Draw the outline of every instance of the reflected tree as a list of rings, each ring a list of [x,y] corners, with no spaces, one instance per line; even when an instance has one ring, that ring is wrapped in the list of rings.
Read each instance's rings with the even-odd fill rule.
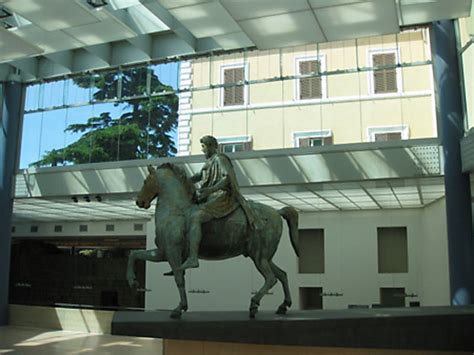
[[[147,90],[147,75],[148,67],[131,69],[121,73],[107,73],[93,76],[81,77],[74,79],[74,83],[81,88],[87,88],[91,87],[96,89],[92,97],[94,101],[99,102],[117,97],[117,90],[121,76],[121,101],[113,104],[116,106],[125,104],[126,108],[118,117],[112,117],[110,112],[103,112],[96,116],[88,118],[86,123],[69,125],[64,131],[82,134],[78,140],[61,149],[55,149],[46,152],[42,159],[29,165],[36,166],[53,166],[65,164],[74,164],[122,160],[143,159],[150,157],[162,157],[175,155],[176,149],[172,134],[177,125],[178,111],[178,97],[175,93],[151,97],[144,95]],[[162,92],[173,91],[172,87],[162,83],[155,74],[151,72],[151,80],[149,80],[150,92]]]

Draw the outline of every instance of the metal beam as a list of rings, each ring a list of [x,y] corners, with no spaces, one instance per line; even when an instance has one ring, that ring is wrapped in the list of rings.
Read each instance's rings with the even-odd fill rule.
[[[73,72],[77,72],[84,71],[100,69],[109,67],[110,63],[91,53],[91,52],[84,49],[73,50]]]
[[[111,64],[112,54],[112,45],[108,43],[104,43],[86,47],[84,47],[85,50],[97,57],[101,59],[101,60],[109,65]]]
[[[33,58],[28,58],[17,60],[11,63],[10,64],[25,73],[32,77],[37,78],[38,78],[39,59],[35,57]]]
[[[192,49],[196,49],[197,45],[197,40],[195,36],[177,20],[171,15],[167,9],[162,6],[155,0],[140,0],[140,3],[144,6],[163,22],[167,26],[182,40],[188,44]]]

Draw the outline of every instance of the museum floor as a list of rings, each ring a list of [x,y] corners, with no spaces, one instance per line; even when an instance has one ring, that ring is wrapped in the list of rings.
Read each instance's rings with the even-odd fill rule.
[[[45,354],[49,355],[60,354],[112,354],[116,355],[127,354],[179,355],[183,354],[196,355],[218,354],[223,355],[229,354],[236,355],[260,355],[264,354],[281,355],[396,355],[402,354],[407,355],[454,355],[473,354],[471,352],[436,351],[383,349],[361,349],[296,347],[253,345],[188,341],[183,342],[165,341],[159,339],[140,337],[117,336],[101,334],[11,326],[0,327],[0,354],[34,354],[38,355]]]
[[[163,354],[163,341],[160,339],[120,336],[67,331],[63,331],[9,326],[0,327],[0,354],[46,354],[50,355],[59,354],[112,354],[116,355],[125,354],[150,354],[159,355]]]

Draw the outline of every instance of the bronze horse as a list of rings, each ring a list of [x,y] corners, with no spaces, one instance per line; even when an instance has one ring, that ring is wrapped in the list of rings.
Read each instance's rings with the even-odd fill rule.
[[[255,317],[261,298],[280,280],[284,291],[284,300],[277,310],[277,314],[285,314],[292,302],[286,272],[274,264],[272,259],[277,249],[282,233],[282,217],[287,221],[292,246],[297,256],[298,213],[292,206],[278,210],[262,204],[249,201],[251,207],[263,225],[262,229],[250,230],[241,207],[228,216],[203,224],[203,238],[200,245],[199,258],[211,260],[221,260],[242,255],[250,257],[264,278],[264,285],[251,299],[249,312],[251,318]],[[180,302],[171,314],[171,318],[181,318],[182,311],[186,311],[188,307],[185,286],[184,271],[177,270],[188,253],[187,228],[187,218],[194,205],[195,187],[182,168],[166,162],[156,169],[148,165],[148,174],[136,200],[137,207],[148,209],[152,201],[158,196],[155,215],[155,239],[156,249],[135,251],[131,252],[128,260],[127,279],[131,287],[138,287],[134,270],[135,259],[155,262],[168,261],[173,273],[180,297]]]

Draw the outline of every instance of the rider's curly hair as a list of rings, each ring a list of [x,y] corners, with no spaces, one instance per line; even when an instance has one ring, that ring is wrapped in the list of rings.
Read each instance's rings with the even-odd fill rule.
[[[216,148],[218,147],[218,142],[216,138],[210,135],[205,135],[207,136],[203,136],[199,141],[207,146],[212,146]]]

